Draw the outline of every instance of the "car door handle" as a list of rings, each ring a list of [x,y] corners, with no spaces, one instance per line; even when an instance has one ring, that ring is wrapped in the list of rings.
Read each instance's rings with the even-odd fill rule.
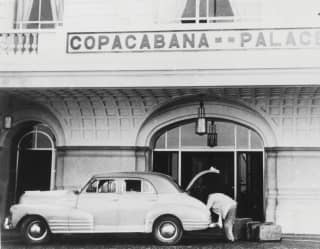
[[[112,199],[113,202],[118,202],[120,200],[118,199]]]
[[[152,202],[156,202],[158,200],[156,199],[149,199],[148,201]]]

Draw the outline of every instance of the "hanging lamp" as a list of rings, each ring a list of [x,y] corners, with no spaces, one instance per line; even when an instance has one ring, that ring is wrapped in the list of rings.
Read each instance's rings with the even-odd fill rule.
[[[202,100],[200,103],[200,107],[198,109],[198,116],[196,122],[196,131],[195,131],[197,135],[203,135],[207,133],[206,121],[205,114],[205,110],[204,105]]]
[[[212,119],[209,124],[207,138],[207,144],[209,147],[213,147],[217,146],[218,142],[218,135],[216,131],[216,126],[214,121]]]

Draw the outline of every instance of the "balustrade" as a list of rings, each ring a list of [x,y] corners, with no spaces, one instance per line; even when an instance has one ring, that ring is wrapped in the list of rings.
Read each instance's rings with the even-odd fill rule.
[[[37,54],[38,52],[38,40],[39,34],[36,32],[13,32],[11,33],[0,33],[0,54],[8,54],[6,55],[15,54]]]

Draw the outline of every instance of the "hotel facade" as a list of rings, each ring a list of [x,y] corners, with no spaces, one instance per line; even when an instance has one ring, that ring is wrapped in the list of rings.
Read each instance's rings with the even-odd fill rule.
[[[16,202],[25,190],[78,189],[94,174],[115,171],[155,171],[170,175],[184,188],[197,172],[214,167],[220,170],[220,174],[215,181],[205,180],[197,187],[200,195],[217,188],[236,199],[239,204],[238,216],[273,222],[281,225],[284,234],[320,235],[319,225],[320,193],[320,35],[319,19],[320,4],[313,0],[308,5],[300,1],[224,0],[67,0],[0,0],[0,155],[1,219],[8,211],[8,206]],[[199,134],[201,119],[204,130]]]

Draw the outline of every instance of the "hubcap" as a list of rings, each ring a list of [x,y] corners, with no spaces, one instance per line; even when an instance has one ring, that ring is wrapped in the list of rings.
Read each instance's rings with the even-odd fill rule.
[[[33,221],[29,226],[28,233],[28,237],[32,240],[38,241],[43,239],[47,234],[47,230],[45,225],[38,221]]]
[[[168,239],[169,239],[175,236],[177,229],[175,225],[171,223],[165,222],[167,223],[165,223],[161,225],[159,231],[160,229],[160,234],[163,238]]]

